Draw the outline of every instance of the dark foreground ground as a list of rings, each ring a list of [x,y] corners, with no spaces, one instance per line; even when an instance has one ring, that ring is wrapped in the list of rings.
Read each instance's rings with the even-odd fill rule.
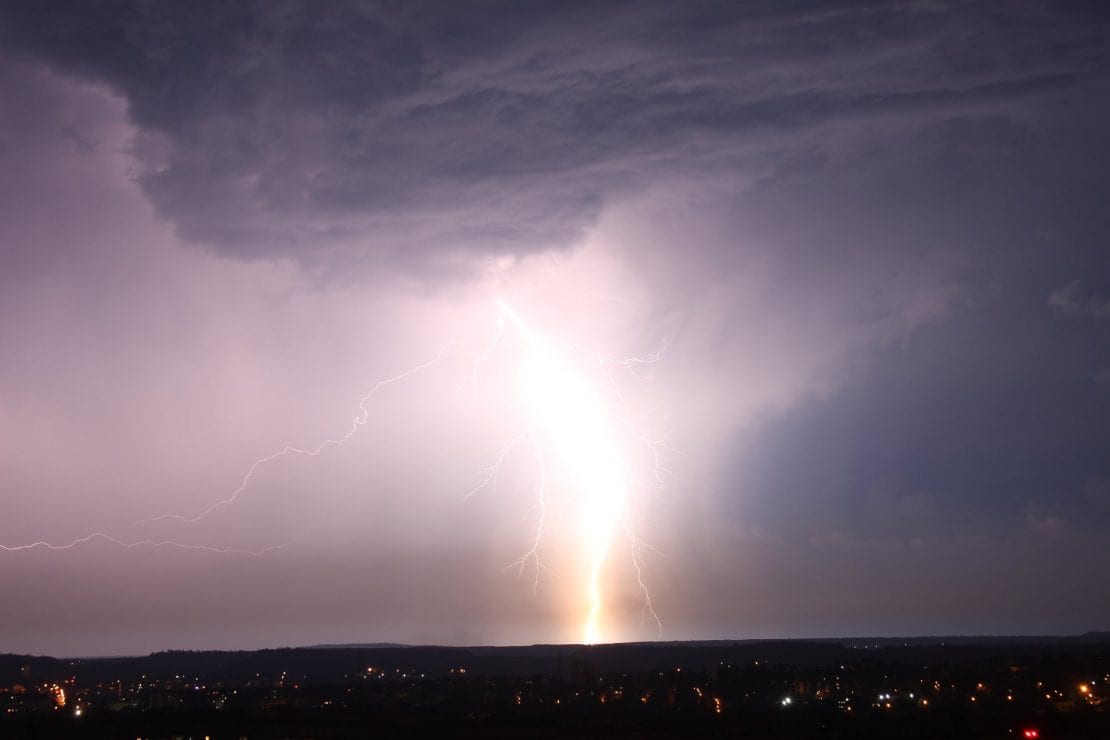
[[[4,738],[317,738],[323,739],[379,737],[532,738],[778,738],[930,738],[965,739],[1022,737],[1027,723],[1011,724],[962,716],[949,716],[927,719],[904,717],[849,719],[808,714],[787,718],[740,712],[728,717],[711,718],[678,711],[634,715],[617,711],[557,716],[505,715],[478,718],[449,713],[332,711],[328,712],[282,711],[257,714],[195,712],[176,716],[99,717],[86,724],[55,717],[28,719],[0,724]],[[1036,719],[1039,737],[1066,740],[1110,738],[1110,722],[1102,718]]]
[[[78,727],[72,723],[52,721],[20,722],[4,727],[4,737],[19,738],[253,738],[363,738],[367,737],[548,738],[798,738],[1014,738],[1022,734],[964,722],[958,728],[903,719],[875,722],[813,721],[769,722],[757,718],[711,721],[674,714],[655,718],[583,717],[561,719],[523,718],[467,719],[460,717],[414,714],[371,714],[345,713],[341,716],[327,715],[258,718],[189,716],[180,718],[154,717],[124,721],[108,719]],[[1110,729],[1105,722],[1073,721],[1041,724],[1041,737],[1075,740],[1082,738],[1103,739],[1110,737]]]
[[[1110,739],[1110,635],[1097,634],[1071,638],[955,638],[638,644],[603,646],[536,646],[517,648],[438,648],[387,646],[349,646],[238,652],[170,652],[135,658],[62,659],[0,655],[0,738],[359,738],[363,737],[560,738],[981,738],[1055,740]]]

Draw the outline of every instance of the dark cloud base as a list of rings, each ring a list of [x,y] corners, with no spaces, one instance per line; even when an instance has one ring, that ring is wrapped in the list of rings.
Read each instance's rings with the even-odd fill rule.
[[[355,264],[413,269],[500,254],[522,254],[574,244],[606,203],[678,175],[709,179],[775,177],[794,162],[839,156],[837,129],[913,132],[932,122],[980,117],[991,111],[1019,118],[1032,102],[1105,89],[1105,13],[1098,3],[793,3],[617,3],[599,7],[575,3],[401,4],[208,2],[164,4],[115,2],[6,3],[0,17],[3,46],[120,91],[139,130],[140,181],[149,197],[184,237],[242,256],[290,255],[315,269],[335,272]]]

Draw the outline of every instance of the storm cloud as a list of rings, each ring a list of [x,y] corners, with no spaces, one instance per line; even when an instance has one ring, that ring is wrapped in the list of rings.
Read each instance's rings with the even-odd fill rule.
[[[661,555],[648,568],[669,638],[1074,630],[1104,627],[1110,615],[1110,394],[1110,175],[1110,20],[1099,2],[573,3],[4,3],[0,8],[0,312],[0,544],[69,540],[94,530],[258,548],[299,537],[289,548],[255,560],[162,550],[149,562],[97,541],[79,567],[62,552],[0,552],[0,577],[26,595],[0,612],[4,649],[56,652],[371,640],[494,642],[566,639],[555,595],[506,578],[502,567],[519,555],[528,503],[461,498],[506,431],[456,393],[473,359],[462,354],[382,398],[352,449],[259,475],[258,488],[197,531],[169,524],[131,529],[145,515],[202,509],[235,488],[249,462],[284,446],[331,438],[372,382],[434,356],[447,340],[479,346],[492,330],[491,297],[506,296],[544,328],[622,357],[667,348],[636,396],[673,436],[673,474],[643,513]],[[92,581],[108,595],[80,603],[71,595]],[[143,589],[112,585],[109,570]],[[1036,587],[1056,606],[1027,599]]]
[[[779,3],[585,4],[340,4],[196,3],[177,5],[107,2],[63,4],[15,3],[5,8],[4,45],[84,79],[107,84],[124,97],[139,132],[135,145],[139,183],[160,212],[185,238],[237,256],[289,256],[322,271],[360,263],[467,269],[483,257],[571,247],[608,204],[675,177],[718,183],[741,201],[750,192],[885,147],[904,147],[932,131],[936,146],[974,146],[973,137],[1019,136],[1044,124],[1055,104],[1101,92],[1104,34],[1081,5],[1054,10],[1039,5]]]

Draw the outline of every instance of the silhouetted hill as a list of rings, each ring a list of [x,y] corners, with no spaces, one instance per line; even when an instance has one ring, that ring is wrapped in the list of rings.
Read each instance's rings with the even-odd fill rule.
[[[707,669],[723,664],[761,663],[806,667],[862,659],[903,663],[956,663],[1001,656],[1027,657],[1110,650],[1110,633],[1094,632],[1078,636],[1056,637],[1017,636],[997,637],[857,638],[817,640],[709,641],[626,643],[590,646],[558,645],[455,647],[384,644],[270,649],[251,651],[163,651],[146,656],[63,659],[45,656],[0,654],[0,686],[31,682],[53,681],[74,677],[85,683],[146,678],[161,680],[204,675],[235,683],[284,674],[318,682],[340,681],[373,667],[378,671],[441,674],[463,667],[472,676],[565,675],[573,662],[589,664],[594,670],[608,672],[681,669]]]

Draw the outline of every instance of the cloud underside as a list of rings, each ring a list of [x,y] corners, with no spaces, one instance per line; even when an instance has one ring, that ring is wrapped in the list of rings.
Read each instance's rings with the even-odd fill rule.
[[[71,4],[8,3],[3,24],[5,45],[86,80],[107,84],[124,96],[138,131],[135,146],[142,188],[186,239],[241,257],[289,256],[312,269],[337,273],[363,265],[409,270],[466,272],[490,256],[523,255],[575,245],[607,204],[679,181],[724,191],[740,202],[753,186],[857,156],[874,142],[904,143],[941,121],[1029,116],[1038,103],[1088,83],[1101,40],[1078,18],[1036,6],[935,8],[921,2],[892,5],[754,4],[725,8],[700,4],[629,4],[605,7],[529,4],[494,5],[486,14],[452,4],[384,9],[348,4],[191,3],[186,6],[104,2]]]

